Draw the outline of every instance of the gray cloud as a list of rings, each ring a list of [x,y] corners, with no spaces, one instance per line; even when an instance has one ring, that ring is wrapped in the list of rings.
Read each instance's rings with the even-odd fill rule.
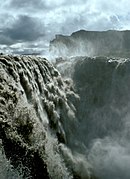
[[[12,40],[8,35],[7,37],[4,33],[0,33],[0,44],[3,44],[1,45],[6,44],[10,45],[14,42]]]
[[[44,11],[42,10],[46,11],[53,10],[58,7],[65,5],[65,2],[67,1],[63,0],[58,1],[60,0],[27,0],[29,1],[25,0],[11,0],[9,6],[13,9],[17,9],[17,8],[22,10],[23,9],[25,11],[31,10],[32,11]]]
[[[45,1],[39,0],[27,0],[29,1],[25,0],[11,0],[10,5],[9,3],[10,7],[11,7],[15,9],[18,9],[16,8],[21,9],[40,9],[43,8],[41,9],[46,8],[46,6],[44,2]]]
[[[43,31],[44,31],[44,29],[43,25],[41,25],[37,18],[30,17],[25,15],[22,15],[18,17],[15,22],[10,25],[10,27],[3,29],[1,33],[0,34],[0,39],[2,42],[2,44],[11,44],[19,42],[23,42],[34,41],[41,37],[43,37],[45,35]]]

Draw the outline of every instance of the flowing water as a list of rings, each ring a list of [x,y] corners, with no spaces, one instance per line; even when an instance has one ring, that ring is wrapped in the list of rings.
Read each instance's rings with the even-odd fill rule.
[[[65,60],[53,65],[45,59],[40,57],[18,56],[7,56],[1,55],[0,58],[0,145],[0,178],[37,178],[68,179],[74,178],[89,179],[130,179],[130,147],[129,143],[130,135],[130,120],[129,116],[130,106],[130,71],[130,63],[129,59],[112,59],[104,57],[97,57],[93,58],[83,57],[77,57]]]

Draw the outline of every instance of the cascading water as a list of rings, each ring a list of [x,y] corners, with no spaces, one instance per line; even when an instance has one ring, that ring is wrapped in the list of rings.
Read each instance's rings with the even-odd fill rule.
[[[129,132],[130,118],[129,120],[130,96],[129,90],[130,88],[130,63],[129,59],[112,59],[104,57],[89,58],[87,57],[75,57],[55,64],[56,68],[60,71],[62,75],[45,59],[39,57],[11,56],[1,55],[0,58],[0,145],[0,163],[2,160],[2,165],[0,165],[0,178],[41,178],[64,179],[78,178],[85,179],[130,179],[130,150],[129,141],[130,137]],[[72,78],[67,80],[67,77]]]
[[[71,97],[78,101],[78,98],[72,90],[70,85],[63,81],[59,73],[46,59],[21,56],[17,57],[0,55],[0,137],[2,141],[1,147],[2,146],[4,153],[1,157],[4,158],[6,157],[10,164],[8,167],[11,171],[12,166],[14,167],[14,171],[17,170],[21,172],[21,177],[26,178],[72,178],[71,173],[63,161],[64,160],[60,152],[60,143],[69,143],[69,137],[74,129],[75,125],[75,109],[72,103],[67,99]],[[4,171],[9,169],[3,169],[1,166],[1,172],[4,179]],[[10,178],[11,178],[14,172],[10,173]],[[6,168],[6,160],[5,162],[5,168]],[[67,131],[67,136],[65,132],[65,131]]]

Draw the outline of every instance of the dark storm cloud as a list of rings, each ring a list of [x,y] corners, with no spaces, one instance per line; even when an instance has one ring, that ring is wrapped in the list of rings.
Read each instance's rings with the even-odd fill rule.
[[[8,28],[2,29],[2,32],[0,34],[0,43],[5,44],[13,44],[19,42],[23,42],[34,41],[38,39],[39,38],[44,36],[44,26],[42,25],[41,24],[39,19],[39,22],[37,18],[30,17],[25,15],[20,15]]]

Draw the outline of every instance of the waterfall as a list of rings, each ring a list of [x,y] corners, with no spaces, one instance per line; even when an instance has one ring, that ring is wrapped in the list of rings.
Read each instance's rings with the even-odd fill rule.
[[[55,64],[51,64],[47,59],[41,57],[27,56],[22,56],[0,55],[0,178],[22,178],[29,178],[76,179],[130,179],[130,147],[129,142],[130,136],[129,132],[130,126],[130,92],[130,59],[101,57],[76,57],[63,59],[59,59]]]

